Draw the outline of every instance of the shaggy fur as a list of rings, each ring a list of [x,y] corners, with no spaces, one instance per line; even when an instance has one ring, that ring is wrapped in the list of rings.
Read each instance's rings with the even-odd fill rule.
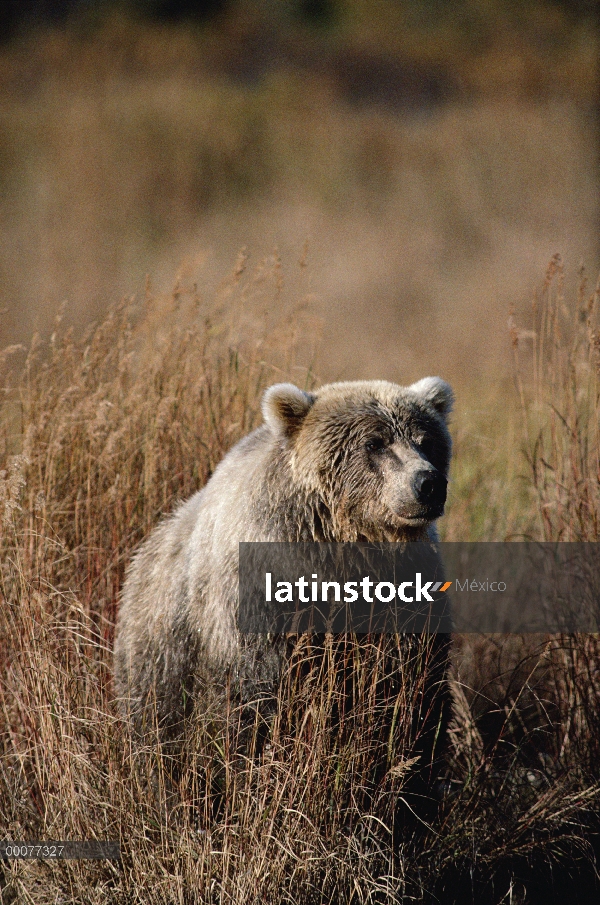
[[[263,398],[264,424],[236,445],[219,464],[207,485],[158,526],[137,553],[127,573],[118,620],[115,653],[115,687],[138,731],[142,731],[150,713],[155,713],[166,732],[175,729],[200,691],[247,679],[273,686],[280,668],[281,651],[241,637],[236,628],[238,542],[243,541],[436,541],[435,520],[442,514],[451,447],[446,421],[452,405],[452,390],[441,378],[426,378],[406,388],[382,381],[335,383],[308,394],[287,383],[270,387]]]

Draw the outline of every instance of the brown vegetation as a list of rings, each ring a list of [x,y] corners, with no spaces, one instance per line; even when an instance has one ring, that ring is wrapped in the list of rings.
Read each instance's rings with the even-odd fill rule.
[[[372,902],[381,901],[532,902],[570,896],[576,882],[580,901],[592,901],[597,844],[600,693],[596,636],[533,638],[462,637],[455,640],[454,711],[445,795],[439,814],[419,829],[397,816],[413,766],[410,735],[395,738],[384,775],[372,786],[373,724],[369,701],[375,674],[354,659],[358,702],[340,734],[326,732],[335,704],[335,673],[323,667],[305,687],[284,682],[270,740],[260,760],[236,755],[229,731],[215,736],[199,717],[188,737],[189,756],[173,791],[158,746],[139,759],[114,708],[111,680],[111,646],[119,588],[131,551],[164,511],[203,483],[225,451],[257,422],[262,387],[285,376],[304,386],[313,383],[315,321],[287,292],[278,259],[248,273],[243,258],[210,305],[183,284],[166,297],[147,296],[116,306],[79,340],[58,323],[49,344],[9,350],[2,358],[0,652],[0,819],[5,839],[121,839],[123,861],[5,862],[1,901],[170,902]],[[599,502],[597,295],[583,285],[578,299],[562,295],[562,266],[555,259],[526,329],[512,323],[518,398],[516,409],[470,410],[459,400],[456,425],[457,451],[445,530],[447,539],[596,539]],[[306,718],[290,736],[284,704],[299,695]],[[419,695],[418,682],[403,686],[400,707],[412,708]],[[486,456],[486,443],[502,446],[502,453]]]
[[[114,705],[111,672],[114,623],[124,568],[137,544],[173,505],[203,484],[225,452],[258,422],[261,390],[282,378],[302,386],[347,377],[383,377],[403,383],[437,372],[456,386],[455,453],[446,515],[440,525],[445,540],[597,540],[600,505],[598,293],[566,276],[555,258],[530,313],[530,289],[557,247],[570,261],[597,260],[597,33],[590,18],[571,19],[562,4],[465,3],[425,15],[426,4],[341,3],[349,17],[336,33],[280,30],[268,47],[245,2],[238,18],[207,29],[150,25],[115,16],[96,29],[40,32],[0,48],[0,344],[26,342],[0,354],[0,835],[12,839],[120,839],[123,862],[0,862],[0,902],[219,903],[531,902],[598,901],[600,696],[597,637],[455,637],[452,685],[454,712],[442,806],[425,826],[406,818],[415,737],[397,733],[384,769],[374,756],[373,697],[378,665],[349,650],[359,705],[331,736],[338,686],[326,660],[302,688],[286,675],[264,756],[243,760],[231,745],[238,714],[220,734],[199,717],[188,736],[188,758],[176,780],[157,746],[137,757]],[[149,274],[159,289],[109,306]],[[402,686],[398,707],[412,709],[422,689],[416,681]],[[250,269],[242,253],[230,278],[221,278],[244,243],[259,263]],[[184,259],[177,287],[169,294],[173,262]],[[289,733],[289,704],[306,716]],[[508,305],[515,305],[507,338]]]
[[[508,358],[503,332],[510,303],[523,311],[541,271],[557,249],[576,267],[580,257],[597,266],[598,182],[594,104],[597,90],[597,36],[589,21],[571,29],[565,15],[532,3],[511,18],[505,3],[463,4],[478,26],[452,42],[460,22],[439,3],[437,15],[411,17],[403,4],[351,0],[345,29],[288,38],[297,53],[288,59],[280,46],[283,37],[263,30],[247,16],[208,30],[145,25],[116,17],[92,32],[49,31],[0,48],[0,311],[0,345],[28,340],[35,329],[48,336],[57,307],[67,300],[66,319],[81,329],[122,295],[136,290],[149,272],[159,290],[170,290],[174,268],[182,259],[209,298],[243,245],[255,263],[276,249],[287,262],[298,259],[304,246],[329,348],[325,379],[386,378],[405,385],[427,373],[441,372],[453,385],[497,378]],[[389,82],[376,66],[427,73],[440,65],[459,88],[448,98],[395,103],[368,92]],[[331,56],[358,82],[359,97],[345,90]]]

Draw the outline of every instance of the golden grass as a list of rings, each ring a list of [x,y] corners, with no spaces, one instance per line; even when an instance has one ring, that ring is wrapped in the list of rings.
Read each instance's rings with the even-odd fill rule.
[[[564,289],[564,266],[557,254],[549,266],[540,296],[532,303],[532,329],[523,330],[512,320],[511,337],[514,352],[516,381],[523,411],[523,427],[528,462],[540,519],[539,529],[545,540],[576,541],[594,541],[598,539],[600,526],[600,427],[598,417],[600,406],[600,333],[598,329],[599,283],[592,292],[582,271],[577,299],[566,299]],[[522,365],[523,345],[532,347],[528,357],[531,374],[527,376]]]
[[[304,686],[284,681],[264,754],[245,759],[235,747],[236,710],[217,732],[200,716],[190,728],[185,763],[175,772],[156,745],[139,757],[115,709],[111,681],[111,647],[122,571],[137,543],[173,504],[203,484],[226,450],[258,422],[261,390],[281,376],[306,386],[314,383],[316,322],[308,310],[296,310],[287,298],[277,258],[249,273],[242,258],[212,303],[201,299],[195,287],[178,286],[168,297],[146,295],[115,307],[79,340],[58,322],[50,343],[7,353],[2,360],[0,595],[0,815],[3,837],[14,839],[121,839],[123,862],[5,862],[1,900],[43,903],[65,899],[92,902],[311,902],[478,901],[526,901],[534,889],[558,901],[576,875],[581,901],[592,901],[600,755],[598,653],[595,636],[538,638],[456,637],[452,683],[454,707],[443,805],[424,826],[407,818],[414,771],[415,734],[410,719],[421,691],[418,681],[401,685],[400,719],[384,766],[377,753],[372,693],[379,674],[361,649],[350,650],[348,663],[357,683],[353,711],[339,723],[337,674],[322,658]],[[527,328],[513,324],[518,390],[516,407],[507,407],[490,428],[488,412],[470,416],[459,403],[456,459],[446,532],[451,539],[596,538],[598,493],[597,356],[596,295],[583,288],[576,301],[562,298],[560,264],[555,260]],[[290,732],[290,712],[301,715]]]
[[[571,260],[597,261],[598,192],[596,134],[590,97],[595,97],[594,34],[572,47],[558,25],[541,16],[535,33],[562,35],[540,59],[548,80],[539,91],[494,87],[515,27],[499,31],[502,4],[487,7],[501,48],[487,88],[467,90],[445,104],[407,109],[350,101],[326,58],[313,51],[305,67],[270,65],[256,79],[232,78],[225,63],[229,56],[244,61],[244,24],[217,32],[161,27],[118,19],[89,34],[49,31],[0,49],[0,311],[0,344],[27,341],[35,329],[49,336],[55,309],[67,299],[67,319],[81,329],[150,273],[157,288],[170,290],[174,261],[204,255],[194,277],[210,295],[244,244],[256,261],[277,247],[288,262],[298,257],[306,240],[320,311],[326,318],[328,353],[326,378],[384,376],[402,383],[439,370],[454,384],[469,366],[469,380],[495,378],[505,361],[504,323],[510,302],[522,311],[540,271],[558,247]],[[402,6],[386,3],[391,60],[410,67],[414,55],[435,64],[424,48],[429,29],[453,28],[452,15],[411,25]],[[345,40],[357,55],[383,54],[384,15],[369,15],[369,2],[353,4],[352,26],[333,56],[349,68]],[[449,70],[468,60],[485,75],[487,51],[477,42],[470,50],[437,37],[432,49],[456,57]],[[505,77],[529,79],[528,47],[514,43]],[[583,90],[551,74],[557,60],[588,73]]]

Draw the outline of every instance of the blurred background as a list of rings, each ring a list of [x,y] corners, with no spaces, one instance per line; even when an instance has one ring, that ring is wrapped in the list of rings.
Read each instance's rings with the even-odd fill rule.
[[[594,282],[600,265],[597,0],[230,0],[7,0],[0,5],[0,343],[27,342],[35,329],[48,336],[58,307],[65,302],[65,320],[80,328],[121,296],[144,292],[146,278],[155,290],[196,283],[202,299],[214,296],[243,251],[257,281],[271,267],[284,289],[272,303],[308,304],[322,333],[321,378],[386,377],[403,383],[433,372],[468,386],[505,379],[509,348],[506,324],[512,306],[523,320],[552,254],[561,253],[574,286],[582,261]]]

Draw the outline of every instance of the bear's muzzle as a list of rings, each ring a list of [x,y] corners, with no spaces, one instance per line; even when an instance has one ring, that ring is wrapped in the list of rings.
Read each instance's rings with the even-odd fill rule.
[[[433,518],[437,517],[442,514],[446,500],[447,492],[447,479],[441,472],[436,469],[424,469],[417,472],[413,478],[413,490],[416,501],[428,510],[428,515]]]

